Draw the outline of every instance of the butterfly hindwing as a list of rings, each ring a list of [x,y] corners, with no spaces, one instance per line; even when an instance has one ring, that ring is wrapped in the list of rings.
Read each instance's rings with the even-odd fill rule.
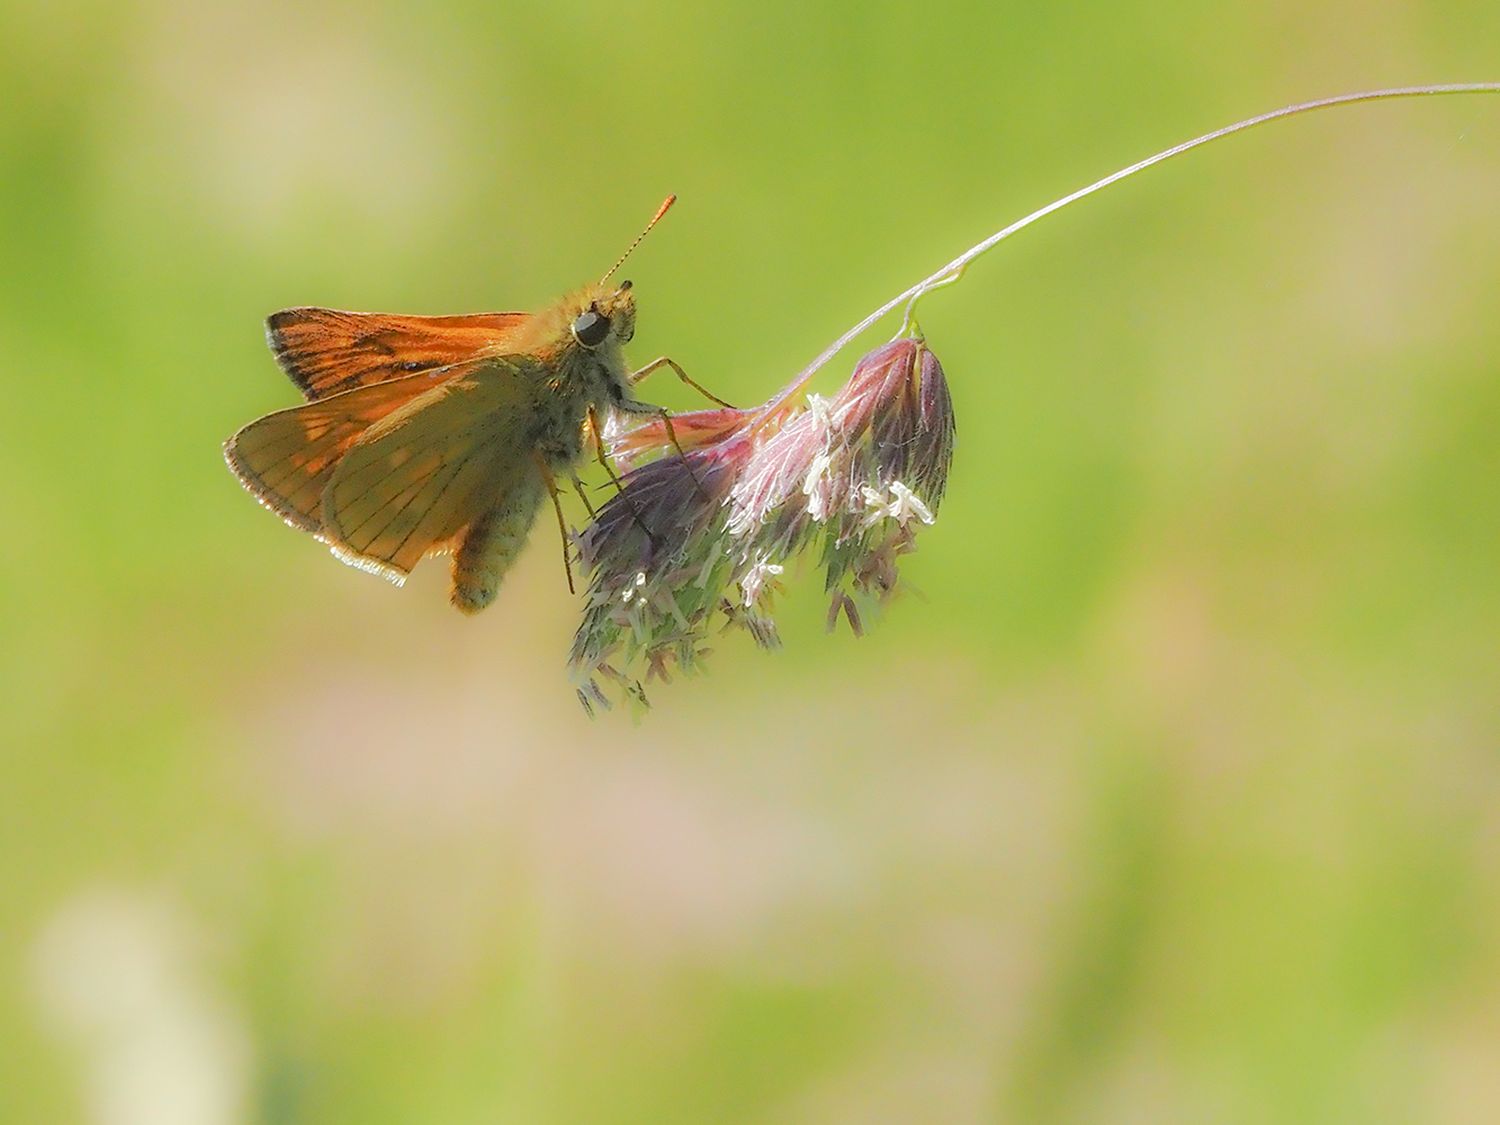
[[[246,489],[293,526],[321,535],[321,496],[339,460],[370,427],[442,383],[433,373],[421,373],[334,395],[314,402],[269,414],[242,428],[224,445],[225,460]],[[442,379],[462,372],[463,368],[442,373]]]
[[[400,581],[424,556],[452,548],[462,533],[505,495],[524,472],[534,472],[526,431],[532,423],[531,398],[535,363],[518,356],[482,362],[371,426],[340,460],[323,490],[320,516],[323,535],[338,556],[346,562]]]

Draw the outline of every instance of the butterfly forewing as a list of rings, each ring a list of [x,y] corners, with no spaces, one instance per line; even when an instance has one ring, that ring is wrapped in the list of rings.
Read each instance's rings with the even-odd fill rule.
[[[529,313],[503,312],[442,316],[422,316],[352,312],[305,306],[279,311],[267,319],[267,340],[279,364],[310,401],[482,356],[504,354],[506,339],[531,318]]]

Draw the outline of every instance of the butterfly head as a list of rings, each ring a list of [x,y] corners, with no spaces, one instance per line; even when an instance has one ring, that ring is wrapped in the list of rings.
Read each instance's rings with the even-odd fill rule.
[[[572,338],[584,349],[592,351],[606,346],[612,341],[618,344],[629,342],[633,335],[635,320],[635,304],[631,282],[623,281],[618,286],[606,283],[588,287],[580,293],[574,303],[573,316],[569,329]]]

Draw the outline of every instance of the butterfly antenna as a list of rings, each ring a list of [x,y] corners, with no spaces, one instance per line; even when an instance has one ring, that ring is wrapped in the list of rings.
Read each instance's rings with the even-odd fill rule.
[[[615,273],[651,230],[661,219],[676,201],[676,195],[672,194],[667,197],[660,206],[651,220],[610,269],[601,279],[601,284]]]

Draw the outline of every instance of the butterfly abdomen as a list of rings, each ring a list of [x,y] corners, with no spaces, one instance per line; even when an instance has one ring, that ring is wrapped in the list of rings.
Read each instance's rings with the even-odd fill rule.
[[[544,487],[537,472],[525,472],[499,502],[470,525],[453,557],[450,601],[461,612],[473,614],[488,606],[496,597],[504,577],[523,547],[543,498]]]

